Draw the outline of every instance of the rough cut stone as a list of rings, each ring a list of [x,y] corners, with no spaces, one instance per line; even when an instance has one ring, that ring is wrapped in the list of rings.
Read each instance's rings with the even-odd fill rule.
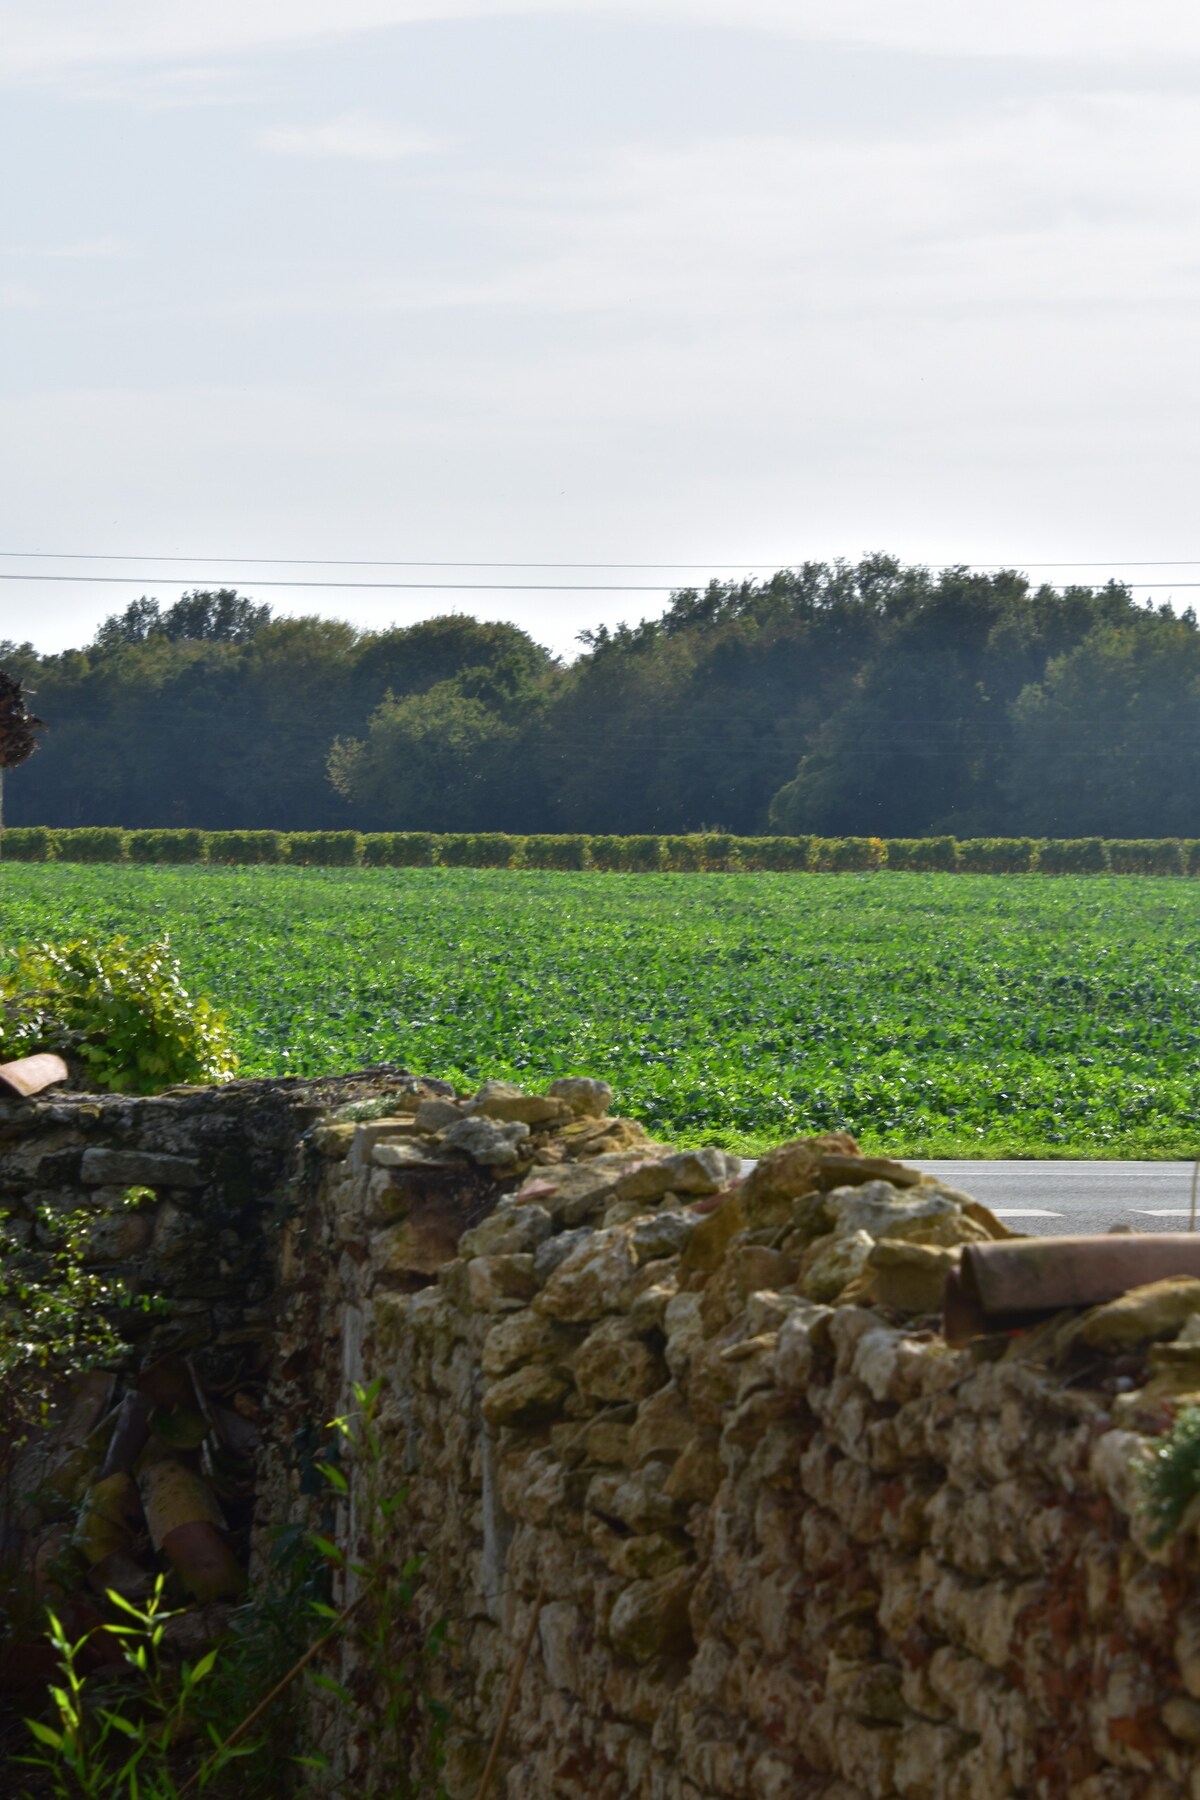
[[[517,1121],[505,1123],[482,1117],[471,1117],[460,1120],[444,1132],[441,1142],[448,1148],[461,1150],[480,1165],[500,1169],[515,1167],[519,1161],[519,1144],[529,1136],[529,1126]]]
[[[629,1235],[623,1228],[589,1233],[589,1240],[577,1246],[552,1274],[534,1304],[541,1313],[567,1321],[600,1319],[606,1313],[621,1311],[628,1300],[636,1269],[630,1248]]]
[[[481,1369],[489,1376],[503,1376],[522,1363],[551,1363],[559,1360],[571,1346],[571,1335],[549,1319],[525,1309],[502,1320],[492,1327],[484,1340],[481,1356]]]
[[[521,1122],[532,1127],[540,1127],[572,1117],[572,1110],[566,1100],[542,1095],[530,1095],[516,1085],[500,1081],[489,1081],[482,1085],[468,1104],[470,1114],[487,1117],[503,1122]]]
[[[202,1187],[205,1178],[198,1161],[185,1157],[95,1146],[84,1150],[81,1167],[81,1180],[90,1187],[107,1185],[188,1188]]]
[[[492,1312],[525,1305],[537,1290],[532,1254],[518,1254],[476,1256],[467,1264],[467,1281],[471,1305],[479,1312]]]
[[[560,1372],[545,1366],[531,1364],[496,1382],[485,1392],[482,1403],[483,1416],[490,1426],[526,1427],[541,1423],[557,1415],[570,1386],[568,1379]]]
[[[468,1256],[500,1253],[533,1252],[552,1234],[553,1226],[549,1213],[535,1203],[518,1207],[510,1203],[500,1207],[487,1218],[464,1234],[459,1243],[459,1253]]]
[[[634,1581],[619,1597],[609,1619],[609,1636],[617,1652],[642,1664],[659,1655],[686,1655],[692,1646],[689,1606],[693,1578],[690,1570],[683,1568],[652,1580]]]
[[[803,1277],[802,1286],[805,1297],[813,1301],[826,1302],[835,1300],[852,1281],[862,1273],[873,1246],[873,1240],[864,1229],[820,1241],[814,1248],[816,1252]]]
[[[605,1114],[613,1098],[613,1090],[607,1082],[589,1078],[572,1077],[559,1079],[550,1084],[547,1093],[549,1097],[565,1101],[575,1117],[600,1118]]]
[[[661,1359],[632,1329],[626,1320],[613,1318],[605,1321],[593,1331],[572,1360],[572,1368],[579,1391],[587,1399],[598,1401],[640,1400],[653,1393],[664,1382],[666,1371]]]
[[[639,1266],[655,1260],[675,1255],[682,1251],[698,1222],[694,1214],[678,1211],[665,1211],[636,1225],[631,1238],[632,1253]]]

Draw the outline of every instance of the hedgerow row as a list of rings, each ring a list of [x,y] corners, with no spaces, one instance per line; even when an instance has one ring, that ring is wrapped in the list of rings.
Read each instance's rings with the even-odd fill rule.
[[[17,826],[3,833],[2,857],[15,861],[96,863],[406,867],[451,867],[648,872],[762,871],[823,872],[888,870],[990,873],[1095,873],[1200,876],[1200,839],[1034,839],[1029,837],[882,839],[875,837],[742,837],[720,833],[681,835],[516,835],[485,833],[210,831],[191,829],[129,830],[95,827],[68,829]]]

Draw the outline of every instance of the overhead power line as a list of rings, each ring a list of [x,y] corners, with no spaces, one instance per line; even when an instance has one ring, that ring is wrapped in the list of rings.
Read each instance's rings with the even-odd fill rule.
[[[422,581],[379,581],[311,579],[254,578],[254,588],[321,589],[327,590],[536,592],[669,593],[679,589],[679,582],[648,584],[568,582]],[[53,574],[36,571],[0,571],[0,582],[125,585],[157,581],[201,587],[212,580],[212,576]],[[1178,590],[1200,588],[1200,581],[1139,581],[1133,584],[1141,590],[1154,589]],[[1050,582],[1047,586],[1063,586],[1068,584]]]
[[[752,563],[731,559],[671,562],[426,559],[395,559],[193,556],[0,550],[1,560],[110,562],[196,565],[222,563],[245,567],[279,567],[483,569],[702,571],[720,569],[775,572],[798,568],[815,559],[806,557],[787,562]],[[933,562],[926,566],[938,569],[964,567],[978,570],[1120,568],[1175,568],[1200,567],[1200,559],[1126,559],[1042,561],[1020,558],[1003,561],[973,561]]]

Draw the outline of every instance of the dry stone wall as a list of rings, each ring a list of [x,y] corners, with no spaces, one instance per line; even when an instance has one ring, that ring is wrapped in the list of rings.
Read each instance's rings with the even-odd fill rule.
[[[741,1183],[721,1150],[672,1154],[604,1111],[608,1091],[582,1082],[530,1097],[492,1083],[471,1100],[412,1101],[403,1117],[317,1127],[310,1203],[283,1246],[286,1304],[263,1493],[267,1517],[307,1512],[355,1549],[373,1482],[407,1491],[402,1550],[426,1557],[419,1603],[426,1626],[444,1615],[451,1629],[434,1681],[450,1716],[445,1783],[452,1800],[475,1797],[515,1668],[520,1674],[493,1790],[515,1800],[783,1800],[787,1796],[923,1800],[1172,1800],[1200,1794],[1200,1568],[1192,1529],[1161,1550],[1148,1544],[1133,1471],[1184,1395],[1200,1392],[1200,1353],[1179,1310],[1125,1303],[1119,1330],[1068,1314],[1020,1336],[948,1348],[934,1310],[943,1278],[964,1243],[1005,1233],[985,1209],[900,1165],[871,1161],[838,1135],[784,1146]],[[351,1469],[352,1499],[334,1514],[296,1452],[312,1419],[352,1409],[354,1382],[380,1380],[383,1470]],[[351,1790],[369,1777],[372,1747],[335,1712],[321,1722]]]
[[[276,1527],[318,1527],[357,1555],[377,1496],[406,1491],[395,1558],[424,1558],[416,1605],[424,1630],[444,1617],[450,1629],[430,1679],[448,1714],[444,1783],[451,1800],[474,1800],[516,1674],[492,1792],[516,1800],[883,1800],[1200,1800],[1200,1554],[1194,1508],[1168,1546],[1149,1543],[1134,1472],[1184,1399],[1200,1399],[1200,1282],[1130,1294],[1111,1306],[952,1350],[939,1329],[940,1288],[964,1245],[1005,1233],[984,1207],[838,1135],[786,1144],[746,1176],[720,1149],[674,1153],[608,1112],[605,1084],[568,1080],[537,1096],[491,1082],[470,1097],[387,1069],[333,1083],[244,1083],[141,1100],[79,1094],[0,1104],[0,1186],[10,1239],[33,1257],[47,1213],[84,1204],[93,1218],[92,1261],[155,1304],[128,1309],[128,1365],[69,1405],[41,1456],[52,1479],[19,1519],[30,1566],[71,1535],[123,1405],[185,1362],[212,1418],[253,1422],[257,1464],[225,1514],[233,1551],[263,1584]],[[379,1749],[370,1683],[351,1640],[335,1651],[358,1711],[315,1699],[313,1721],[347,1795],[367,1790]],[[344,1457],[346,1495],[321,1478],[334,1416],[355,1411],[357,1385],[379,1383],[380,1463]],[[216,1607],[200,1625],[218,1632],[229,1614]]]

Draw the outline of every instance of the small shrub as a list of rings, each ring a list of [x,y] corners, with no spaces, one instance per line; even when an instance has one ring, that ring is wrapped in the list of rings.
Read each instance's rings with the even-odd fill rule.
[[[60,859],[68,862],[91,863],[120,862],[126,860],[128,834],[124,829],[103,827],[83,827],[57,832]]]
[[[207,836],[203,831],[191,829],[132,830],[128,835],[128,857],[131,862],[142,864],[198,864],[207,860]]]
[[[208,856],[210,862],[229,865],[283,864],[287,857],[288,844],[285,834],[277,831],[230,831],[213,831],[208,834]]]
[[[1181,840],[1180,847],[1185,873],[1190,876],[1200,876],[1200,839],[1193,840]]]
[[[339,867],[356,866],[362,859],[363,838],[356,831],[321,831],[290,833],[288,839],[288,862],[302,866]]]
[[[584,835],[533,834],[524,839],[524,864],[527,868],[550,870],[583,870],[589,866],[589,839]]]
[[[521,838],[498,833],[449,833],[434,838],[438,863],[446,867],[499,868],[511,867],[522,846]]]
[[[816,840],[809,836],[736,837],[733,841],[740,868],[750,871],[807,872],[812,868],[813,848]]]
[[[887,868],[892,870],[922,872],[953,872],[959,868],[958,844],[953,837],[944,836],[910,839],[885,839]]]
[[[981,873],[1029,873],[1034,866],[1037,844],[1032,838],[991,837],[959,841],[959,866],[964,872]]]
[[[430,832],[382,832],[366,834],[362,837],[364,865],[375,867],[428,867],[433,861],[434,838]]]
[[[189,996],[167,938],[135,948],[119,936],[103,946],[80,940],[62,945],[36,944],[8,952],[0,961],[0,1043],[6,1056],[19,1056],[40,1050],[67,1051],[82,1061],[98,1085],[117,1092],[150,1093],[175,1084],[219,1082],[234,1073],[235,1060],[227,1022],[206,999]]]
[[[664,836],[661,840],[662,858],[661,867],[673,872],[701,872],[705,867],[704,840],[696,834],[674,836]]]
[[[1104,841],[1098,837],[1072,840],[1044,840],[1038,845],[1038,872],[1053,874],[1064,873],[1107,873],[1108,859]]]
[[[1113,873],[1170,876],[1179,876],[1185,873],[1181,845],[1177,840],[1167,839],[1145,840],[1124,840],[1114,839],[1107,842],[1109,866]]]
[[[57,833],[46,827],[15,827],[4,830],[0,843],[0,859],[27,862],[47,862],[55,859],[58,853]]]
[[[876,837],[840,837],[836,838],[814,838],[813,843],[814,866],[822,872],[859,872],[879,869],[887,855],[883,840]]]

